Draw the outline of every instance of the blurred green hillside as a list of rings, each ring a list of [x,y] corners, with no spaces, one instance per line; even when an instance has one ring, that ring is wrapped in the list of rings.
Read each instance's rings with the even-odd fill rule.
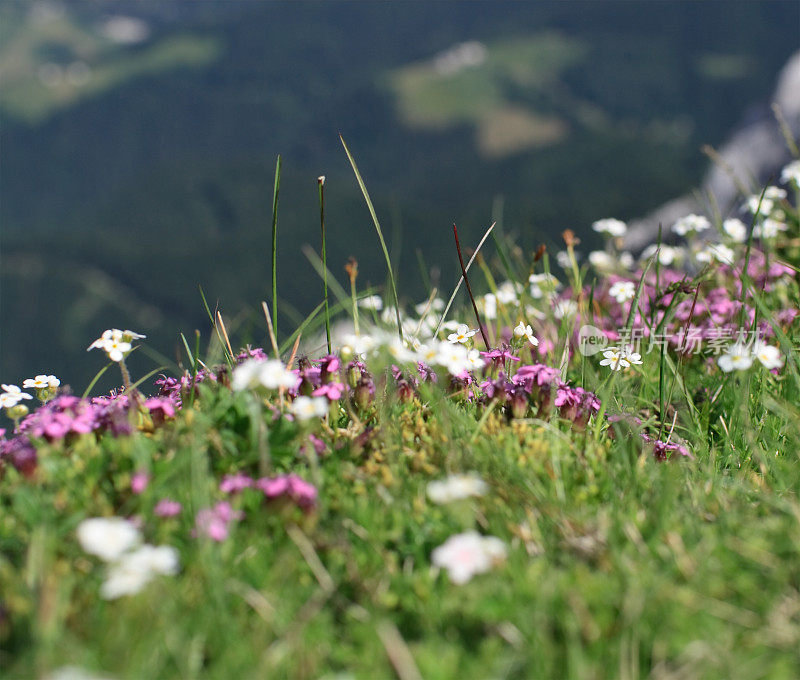
[[[694,186],[706,167],[699,145],[720,143],[753,105],[765,105],[777,72],[796,45],[800,10],[795,2],[352,3],[170,2],[24,3],[0,2],[0,212],[2,268],[0,375],[11,382],[45,370],[72,382],[101,362],[83,350],[106,326],[128,327],[149,334],[152,346],[174,359],[178,332],[207,327],[197,285],[231,317],[251,325],[254,342],[264,343],[263,326],[252,311],[269,295],[269,245],[273,172],[276,154],[284,156],[279,225],[279,294],[286,301],[280,322],[282,336],[320,300],[322,286],[300,249],[305,242],[318,246],[317,176],[325,173],[330,267],[338,277],[349,255],[358,257],[362,284],[382,284],[384,272],[372,226],[337,137],[340,131],[355,154],[399,264],[401,294],[413,302],[424,295],[416,251],[441,271],[441,283],[449,289],[455,275],[449,224],[457,220],[467,243],[475,241],[490,221],[499,195],[504,199],[503,227],[530,249],[541,241],[554,242],[565,227],[582,230],[599,217],[631,218]]]

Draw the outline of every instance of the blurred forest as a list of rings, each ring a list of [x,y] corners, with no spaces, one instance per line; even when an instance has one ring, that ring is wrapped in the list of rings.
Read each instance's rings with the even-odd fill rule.
[[[474,243],[502,206],[502,228],[528,250],[543,242],[554,244],[565,227],[582,233],[598,217],[633,218],[696,186],[708,164],[699,146],[721,143],[737,126],[766,109],[776,74],[798,43],[798,2],[388,2],[23,2],[0,1],[0,247],[1,251],[0,376],[11,383],[41,372],[56,373],[79,393],[104,360],[83,351],[107,327],[129,328],[149,335],[147,346],[175,360],[181,332],[210,334],[198,288],[256,343],[266,343],[259,302],[270,297],[271,199],[276,154],[283,154],[278,240],[282,338],[321,300],[321,282],[300,247],[320,245],[316,177],[326,175],[328,262],[334,275],[344,280],[343,265],[351,254],[359,260],[360,286],[383,284],[385,270],[374,230],[337,135],[341,133],[352,149],[376,206],[400,272],[398,289],[409,303],[423,298],[429,268],[436,267],[448,292],[456,276],[450,226],[456,220],[466,243]],[[154,358],[138,351],[131,361],[140,373],[155,367]]]

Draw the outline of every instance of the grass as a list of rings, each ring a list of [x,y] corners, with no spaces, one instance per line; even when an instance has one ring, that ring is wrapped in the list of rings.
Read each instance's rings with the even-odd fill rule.
[[[373,395],[362,400],[354,387],[330,403],[327,416],[304,421],[273,416],[287,409],[287,393],[268,389],[230,390],[231,368],[207,366],[238,362],[234,328],[210,310],[206,345],[183,338],[190,383],[204,375],[196,390],[182,390],[182,407],[162,424],[147,410],[132,413],[133,434],[116,437],[98,432],[35,440],[38,466],[28,477],[7,462],[0,471],[0,666],[8,677],[40,677],[69,665],[109,677],[486,678],[795,678],[800,665],[800,420],[796,404],[798,324],[777,315],[800,302],[795,275],[783,274],[741,298],[773,326],[787,365],[773,374],[756,363],[750,370],[722,373],[712,355],[678,356],[673,346],[643,354],[644,365],[610,375],[594,358],[567,353],[574,328],[531,291],[503,302],[497,315],[487,314],[487,296],[475,295],[492,339],[523,317],[535,324],[544,363],[554,367],[567,357],[563,378],[603,396],[603,411],[627,416],[615,422],[598,415],[584,427],[561,410],[544,406],[549,392],[526,404],[523,417],[512,417],[509,401],[472,399],[439,368],[440,379],[402,391],[416,368],[398,357],[394,326],[376,330],[363,315],[360,332],[374,334],[379,350],[365,361],[375,381]],[[569,274],[576,286],[559,294],[592,311],[595,324],[610,319],[629,329],[657,319],[641,306],[660,300],[666,315],[656,327],[678,329],[688,324],[670,317],[721,286],[737,301],[737,271],[716,265],[683,282],[671,301],[662,299],[672,275],[662,264],[626,274],[639,285],[627,311],[608,297],[609,277],[595,276],[573,261]],[[138,594],[107,601],[98,596],[105,572],[101,562],[82,550],[75,533],[82,519],[99,516],[137,517],[147,542],[175,546],[181,559],[178,575],[157,577]],[[454,534],[472,529],[504,541],[506,560],[461,586],[432,564],[432,552]],[[266,501],[254,487],[231,495],[219,491],[220,480],[234,473],[262,476],[296,473],[319,490],[314,509]],[[527,262],[498,235],[499,257],[480,251],[488,288],[499,298],[508,285],[493,282],[499,271],[549,271],[548,257]],[[459,472],[476,472],[489,486],[481,497],[439,505],[428,496],[428,483]],[[222,542],[196,535],[196,513],[226,498],[242,515]],[[785,203],[789,233],[771,251],[770,260],[796,263],[797,210]],[[296,339],[324,325],[323,302],[280,347],[282,361],[295,365]],[[687,446],[692,456],[659,461],[640,433]],[[350,296],[342,289],[329,313],[348,319],[358,293],[353,269]],[[184,508],[176,517],[158,517],[155,506],[167,497]],[[512,348],[526,365],[540,358],[514,339]],[[358,387],[358,369],[350,367],[334,378]],[[132,491],[132,476],[145,471],[150,479],[140,494]],[[391,267],[377,220],[370,206],[390,275]],[[453,316],[470,319],[465,297]],[[755,244],[747,243],[738,255],[755,257]],[[345,368],[349,350],[334,339]],[[394,378],[387,368],[399,363],[404,376]]]

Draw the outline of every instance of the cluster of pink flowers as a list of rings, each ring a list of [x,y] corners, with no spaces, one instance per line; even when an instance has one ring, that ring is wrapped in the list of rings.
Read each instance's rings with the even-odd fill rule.
[[[316,504],[318,493],[316,488],[311,484],[295,474],[281,475],[273,477],[266,477],[255,479],[243,473],[237,473],[224,476],[219,486],[221,492],[229,494],[236,494],[248,488],[254,488],[260,490],[268,501],[279,500],[283,499],[291,502],[305,510],[313,509]]]
[[[99,431],[110,431],[113,435],[130,434],[132,429],[128,415],[129,399],[123,395],[112,397],[100,397],[89,400],[69,395],[61,395],[44,404],[24,419],[19,426],[19,431],[32,437],[46,439],[51,442],[65,438],[72,434],[76,435]]]
[[[217,542],[222,542],[228,537],[230,524],[235,521],[241,520],[244,515],[241,511],[235,511],[228,502],[223,501],[218,503],[212,508],[206,508],[199,511],[196,516],[194,536],[206,536]]]

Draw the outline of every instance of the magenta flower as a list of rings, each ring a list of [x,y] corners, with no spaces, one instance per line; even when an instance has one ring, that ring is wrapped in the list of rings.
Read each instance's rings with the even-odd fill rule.
[[[175,416],[177,404],[175,398],[163,397],[150,397],[143,404],[149,411],[154,425],[159,426],[163,424],[167,418],[171,418]]]
[[[498,366],[502,366],[507,360],[514,361],[520,361],[520,358],[512,355],[509,347],[503,345],[503,347],[490,350],[491,351],[481,351],[480,354],[486,359],[491,361]]]
[[[27,477],[31,477],[35,472],[37,465],[37,454],[35,448],[26,435],[21,435],[12,439],[0,441],[0,469],[7,462],[19,472]]]
[[[149,476],[145,471],[141,471],[134,474],[131,479],[131,489],[134,494],[141,494],[146,488],[149,482]]]
[[[316,504],[318,492],[315,487],[298,476],[293,474],[270,478],[261,478],[255,484],[264,494],[268,500],[276,500],[282,498],[288,499],[304,509],[310,509]]]
[[[154,507],[154,514],[157,516],[166,518],[178,515],[182,509],[182,503],[169,499],[163,499]]]
[[[326,396],[331,402],[340,399],[346,388],[344,384],[339,382],[332,382],[323,385],[313,391],[311,396]]]
[[[555,381],[560,378],[560,370],[541,364],[528,365],[521,366],[512,378],[512,382],[516,384],[523,384],[531,388],[535,385],[540,387],[549,386]]]
[[[71,433],[78,434],[84,434],[99,429],[105,425],[107,420],[106,410],[97,408],[92,402],[68,395],[63,395],[53,399],[40,407],[24,419],[20,424],[19,431],[33,437],[44,438],[51,442],[65,437]]]
[[[220,542],[224,541],[229,535],[229,526],[231,522],[242,519],[243,515],[242,511],[234,511],[230,504],[226,502],[219,502],[212,508],[203,509],[198,512],[195,520],[196,528],[194,532],[194,536],[205,535],[215,541]]]
[[[254,482],[252,478],[242,473],[237,473],[232,475],[226,475],[221,482],[219,486],[220,491],[224,493],[236,493],[253,486]]]

